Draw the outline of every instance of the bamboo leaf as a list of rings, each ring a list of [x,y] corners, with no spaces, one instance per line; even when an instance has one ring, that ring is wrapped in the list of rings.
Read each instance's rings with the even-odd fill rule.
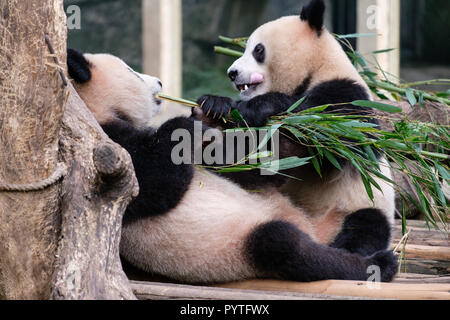
[[[342,167],[341,166],[337,160],[332,153],[327,150],[324,150],[325,157],[338,169],[341,171],[342,171]]]
[[[417,104],[417,100],[415,96],[414,91],[412,89],[408,88],[405,92],[407,98],[411,106],[413,107]]]
[[[434,164],[439,173],[444,180],[450,180],[450,173],[442,166],[436,161],[435,160]]]
[[[291,125],[310,123],[314,121],[318,121],[324,118],[318,115],[302,115],[300,116],[296,116],[285,119],[282,121],[286,124]]]
[[[401,108],[390,105],[377,102],[375,102],[367,100],[358,100],[353,102],[352,101],[352,105],[357,106],[371,108],[380,110],[385,112],[394,113],[401,113],[402,109]]]
[[[282,171],[292,169],[303,166],[307,164],[308,164],[311,159],[310,157],[306,158],[290,157],[291,158],[287,158],[279,160],[267,162],[260,165],[259,168],[264,169],[266,169],[270,171]]]
[[[366,177],[362,173],[361,176],[364,186],[369,197],[372,202],[374,201],[374,196],[372,188],[370,183]]]
[[[287,112],[288,114],[292,112],[296,109],[303,103],[306,98],[306,96],[304,97],[299,100],[287,110]]]
[[[237,109],[233,109],[230,114],[232,118],[238,121],[244,122],[245,121],[243,117]]]
[[[375,33],[354,33],[356,34],[339,35],[337,35],[338,39],[348,39],[353,38],[370,37],[374,37],[379,36]]]
[[[393,48],[389,48],[391,49],[388,49],[373,51],[372,54],[379,54],[391,52],[397,49]]]
[[[257,149],[258,150],[260,150],[264,148],[264,146],[266,146],[269,141],[273,136],[279,129],[282,125],[283,124],[279,124],[272,126],[268,131],[264,138],[259,145]]]

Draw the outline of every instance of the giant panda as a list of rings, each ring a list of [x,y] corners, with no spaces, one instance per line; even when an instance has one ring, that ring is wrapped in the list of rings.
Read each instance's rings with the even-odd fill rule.
[[[152,130],[148,125],[161,106],[157,96],[161,89],[161,84],[158,79],[136,73],[117,57],[104,54],[84,54],[69,48],[67,61],[69,74],[77,91],[109,137],[127,150],[132,158],[140,188],[139,196],[130,204],[124,216],[120,253],[127,262],[147,273],[164,276],[183,283],[221,283],[256,278],[268,278],[298,281],[309,281],[331,279],[367,280],[367,267],[374,265],[381,267],[381,281],[391,281],[397,270],[396,256],[390,251],[379,251],[368,257],[350,253],[343,249],[330,247],[317,241],[316,228],[303,211],[277,192],[265,195],[251,194],[227,179],[188,164],[175,165],[171,158],[171,151],[178,142],[172,140],[172,134],[175,129],[193,130],[194,120],[189,118],[175,118]]]
[[[288,16],[262,25],[249,37],[244,55],[232,64],[228,71],[228,75],[235,87],[239,91],[241,100],[237,101],[225,97],[206,95],[197,100],[202,110],[194,109],[193,117],[202,120],[209,125],[229,129],[237,126],[264,127],[271,116],[282,114],[303,97],[307,97],[294,113],[313,107],[328,104],[340,104],[357,100],[371,100],[371,93],[368,87],[350,61],[336,39],[324,26],[325,6],[323,0],[311,0],[302,10],[300,16]],[[343,166],[342,172],[325,161],[323,177],[319,176],[311,165],[291,171],[289,175],[298,179],[285,179],[282,183],[276,182],[279,191],[290,198],[294,205],[301,207],[313,218],[329,216],[331,212],[342,212],[345,220],[329,220],[327,224],[328,234],[322,234],[320,241],[368,256],[377,250],[389,248],[390,243],[386,238],[394,221],[395,207],[395,193],[392,185],[377,177],[373,177],[383,191],[374,188],[374,202],[370,199],[360,175],[350,162],[339,158]],[[275,181],[256,178],[257,172],[252,176],[248,174],[226,174],[229,178],[246,188],[273,186]],[[325,111],[364,116],[365,121],[377,123],[375,119],[370,118],[370,109],[357,107],[349,104],[330,107]],[[290,143],[290,139],[284,139],[280,144],[280,154],[304,156],[308,156],[306,150],[298,144]],[[237,109],[243,117],[245,122],[240,121],[223,123],[217,119],[228,116],[233,109]],[[392,177],[389,165],[385,159],[379,156],[381,173],[388,178]],[[366,241],[365,233],[373,233],[374,228],[378,230],[371,241]]]

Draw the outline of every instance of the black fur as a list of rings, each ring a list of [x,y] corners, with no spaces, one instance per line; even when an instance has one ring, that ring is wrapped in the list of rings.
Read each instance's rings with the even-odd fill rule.
[[[188,164],[174,165],[171,157],[172,149],[179,142],[172,142],[171,137],[173,130],[180,128],[188,129],[193,135],[193,121],[185,118],[177,118],[166,122],[156,133],[153,129],[138,130],[125,121],[118,120],[102,126],[106,134],[114,141],[119,144],[129,152],[131,156],[140,188],[139,196],[129,206],[124,217],[124,223],[130,223],[137,220],[149,217],[161,215],[176,207],[191,184],[194,170],[193,166]]]
[[[201,108],[205,116],[213,120],[219,120],[224,117],[228,117],[232,110],[236,108],[236,102],[230,98],[226,97],[213,96],[205,95],[200,98],[196,101],[201,107]]]
[[[302,84],[299,85],[294,92],[293,96],[296,97],[303,97],[310,86],[312,80],[312,76],[310,75],[309,75],[303,80]]]
[[[68,71],[69,75],[75,82],[80,83],[85,83],[91,80],[91,65],[85,58],[83,54],[77,50],[68,48],[67,51],[67,59]]]
[[[256,228],[248,238],[246,244],[246,254],[251,264],[265,277],[285,280],[307,282],[324,280],[328,279],[365,281],[369,278],[368,267],[374,265],[379,266],[381,270],[381,280],[385,282],[391,281],[397,272],[397,260],[393,253],[389,251],[380,252],[369,259],[356,254],[349,253],[344,250],[329,247],[318,244],[311,240],[310,237],[291,224],[283,221],[273,221]]]
[[[264,63],[266,57],[265,46],[261,43],[257,45],[253,51],[253,56],[258,63]]]
[[[308,21],[311,28],[317,31],[318,36],[320,36],[322,32],[324,24],[324,20],[325,6],[323,0],[311,0],[307,5],[303,7],[300,17],[303,21]]]
[[[238,101],[236,102],[229,98],[207,95],[202,96],[197,102],[202,106],[203,111],[206,116],[216,119],[229,115],[233,109],[237,109],[243,117],[246,123],[251,127],[260,127],[265,126],[271,117],[287,111],[290,107],[304,96],[308,98],[293,112],[299,112],[309,108],[327,104],[335,104],[348,102],[352,102],[356,100],[368,100],[369,96],[363,87],[352,80],[348,79],[337,79],[322,83],[310,89],[305,91],[305,87],[310,82],[308,80],[297,88],[294,95],[273,92],[258,96],[248,101]],[[350,104],[331,107],[325,111],[344,114],[366,116],[371,114],[371,110],[367,108],[355,106]],[[229,123],[228,127],[245,126],[243,122]],[[376,123],[375,119],[369,118],[369,121]]]
[[[359,100],[368,100],[369,96],[363,87],[349,79],[338,79],[322,83],[308,90],[310,78],[307,78],[295,91],[295,95],[288,95],[280,93],[269,93],[258,96],[248,101],[234,101],[229,98],[206,95],[197,100],[201,107],[209,125],[211,125],[210,120],[213,116],[215,121],[230,114],[233,109],[237,109],[245,121],[240,121],[220,123],[221,128],[230,129],[234,127],[264,127],[272,116],[281,114],[289,109],[292,105],[306,95],[304,102],[293,112],[299,112],[309,108],[327,104],[337,104]],[[287,178],[279,175],[271,176],[261,176],[258,171],[252,171],[245,173],[229,173],[225,175],[245,188],[256,188],[269,185],[278,186]],[[328,108],[325,112],[339,113],[364,116],[363,120],[376,124],[378,122],[370,116],[372,110],[348,104]],[[280,134],[280,156],[286,158],[294,155],[304,157],[309,156],[304,153],[304,149],[290,139]],[[323,164],[323,172],[332,172],[335,168],[332,164],[325,160]],[[342,167],[347,166],[347,161],[343,159],[338,159]],[[224,164],[215,164],[219,166]],[[289,136],[288,132],[284,133]]]
[[[347,216],[342,229],[331,245],[332,247],[344,249],[352,253],[356,253],[365,256],[369,256],[379,251],[387,250],[391,239],[391,227],[386,217],[380,210],[374,209],[364,209]]]
[[[371,98],[363,87],[352,80],[348,79],[337,79],[321,83],[305,93],[306,99],[296,111],[297,112],[316,106],[328,104],[337,104],[356,101],[357,100],[368,100]],[[340,113],[350,115],[369,116],[373,113],[371,109],[347,104],[348,105],[332,106],[325,111],[327,113]],[[377,123],[376,119],[368,117],[363,119],[373,123]]]

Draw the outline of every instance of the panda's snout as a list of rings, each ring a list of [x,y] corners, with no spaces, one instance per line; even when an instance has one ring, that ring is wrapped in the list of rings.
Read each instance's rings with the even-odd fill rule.
[[[228,72],[228,76],[231,80],[231,82],[232,80],[234,83],[237,78],[239,74],[239,72],[237,70],[233,69],[232,69]]]

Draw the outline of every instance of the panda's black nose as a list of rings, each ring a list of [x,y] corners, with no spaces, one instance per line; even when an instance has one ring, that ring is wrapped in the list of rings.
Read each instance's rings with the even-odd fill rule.
[[[158,83],[161,88],[163,88],[163,86],[162,82],[158,80]]]
[[[233,80],[233,83],[236,79],[238,75],[238,71],[236,70],[230,70],[228,74],[228,75],[232,82]]]

